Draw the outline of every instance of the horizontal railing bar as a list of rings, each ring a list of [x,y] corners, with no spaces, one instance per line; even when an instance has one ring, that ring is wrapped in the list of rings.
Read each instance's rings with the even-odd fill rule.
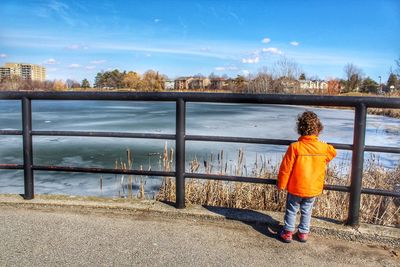
[[[310,95],[265,94],[245,94],[223,93],[198,93],[170,92],[30,92],[4,91],[0,93],[0,99],[21,99],[24,97],[34,100],[109,100],[134,101],[175,101],[179,99],[189,102],[247,103],[252,104],[306,105],[327,106],[353,107],[363,103],[366,107],[391,108],[400,108],[400,98],[370,97],[340,96]]]
[[[253,177],[234,176],[218,175],[212,174],[190,173],[185,173],[185,178],[201,179],[212,180],[218,180],[234,182],[245,182],[249,183],[268,184],[275,185],[277,181],[276,179],[255,178]],[[377,189],[369,189],[365,188],[361,190],[363,194],[369,194],[386,196],[395,197],[400,197],[400,192],[389,191],[385,190]],[[324,190],[338,191],[343,192],[350,192],[350,186],[330,185],[324,185]]]
[[[186,135],[185,140],[190,141],[199,141],[222,142],[244,143],[253,144],[258,144],[279,145],[288,145],[297,141],[295,140],[268,139],[260,138],[234,137],[222,136]],[[396,153],[400,153],[400,148],[393,147],[373,146],[365,146],[365,151],[373,152]],[[337,149],[348,150],[353,150],[353,145],[348,144],[334,143],[329,143]]]
[[[41,136],[65,136],[88,137],[105,137],[128,138],[140,138],[157,139],[161,139],[174,140],[176,135],[172,134],[163,134],[141,133],[136,133],[114,132],[98,132],[78,131],[32,131],[32,135]]]
[[[255,178],[253,177],[236,176],[218,175],[214,174],[194,173],[185,173],[185,178],[199,179],[214,180],[218,180],[234,182],[243,182],[252,183],[265,184],[276,185],[277,181],[276,179]],[[350,191],[349,187],[345,186],[331,185],[326,185],[325,184],[324,189],[330,190],[337,191],[349,192]]]
[[[360,191],[364,194],[376,195],[392,197],[399,197],[400,199],[400,192],[391,191],[379,189],[364,188]]]
[[[32,170],[39,171],[52,171],[69,172],[92,173],[96,173],[119,174],[139,175],[148,176],[171,176],[171,177],[176,175],[175,172],[154,171],[136,170],[123,170],[119,169],[99,168],[86,168],[82,167],[60,166],[55,166],[39,165],[35,165],[31,167],[34,169]]]
[[[295,141],[291,140],[285,140],[273,139],[255,138],[239,137],[219,136],[215,136],[195,135],[186,135],[185,138],[186,141],[201,141],[222,142],[227,142],[242,143],[257,144],[261,144],[282,145],[288,145],[293,142]]]
[[[32,135],[43,136],[60,136],[93,137],[105,137],[128,138],[138,138],[157,139],[174,140],[176,135],[170,134],[135,133],[113,132],[97,132],[75,131],[32,131]],[[265,139],[261,138],[230,137],[216,136],[187,135],[184,140],[191,141],[203,141],[226,142],[257,144],[282,145],[288,145],[296,140]],[[394,153],[400,153],[400,148],[393,147],[373,146],[365,146],[365,151],[373,152]],[[22,131],[16,130],[0,130],[0,135],[22,135]],[[329,143],[338,149],[352,150],[352,144]]]
[[[240,176],[236,176],[218,175],[209,174],[195,173],[185,173],[185,178],[201,179],[214,180],[218,180],[236,182],[261,183],[259,184],[272,184],[272,185],[276,184],[276,179],[257,178]]]
[[[0,135],[22,135],[23,132],[20,130],[0,130]]]
[[[338,191],[341,192],[350,192],[350,188],[349,186],[333,185],[326,185],[328,184],[324,185],[324,190]]]
[[[24,169],[24,166],[20,164],[0,164],[0,169],[22,169],[20,170]]]
[[[391,147],[373,146],[365,146],[365,147],[364,151],[373,152],[391,153],[400,153],[400,148],[396,147]]]
[[[294,142],[296,142],[296,140],[289,140],[273,139],[255,138],[239,137],[217,136],[186,135],[185,140],[188,141],[200,141],[223,142],[244,143],[253,144],[257,144],[280,145],[288,145]],[[333,146],[338,149],[348,150],[352,150],[353,146],[348,144],[346,144],[332,143]]]

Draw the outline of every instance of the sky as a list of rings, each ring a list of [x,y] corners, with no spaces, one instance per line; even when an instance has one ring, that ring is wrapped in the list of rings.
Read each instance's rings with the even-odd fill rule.
[[[138,1],[130,0],[86,0],[0,0],[0,66],[7,62],[20,62],[44,65],[47,70],[47,79],[73,79],[79,81],[85,78],[92,82],[98,72],[116,69],[142,73],[150,69],[156,70],[172,78],[194,75],[200,73],[206,76],[211,73],[230,76],[255,74],[261,70],[272,69],[274,62],[284,57],[297,63],[307,76],[323,79],[332,78],[344,78],[344,65],[351,63],[362,69],[364,74],[377,81],[382,77],[382,82],[386,81],[391,67],[395,67],[395,59],[400,58],[400,0],[331,1],[309,0],[300,1],[214,0],[181,1],[155,0]]]

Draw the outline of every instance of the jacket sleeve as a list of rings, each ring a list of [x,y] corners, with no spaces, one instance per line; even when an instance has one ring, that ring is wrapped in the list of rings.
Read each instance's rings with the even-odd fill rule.
[[[328,154],[326,162],[329,163],[332,159],[336,157],[336,153],[337,154],[335,149],[332,145],[328,145],[327,154]]]
[[[294,147],[292,143],[288,148],[283,159],[281,163],[279,172],[277,185],[278,189],[286,189],[296,158],[295,148]]]

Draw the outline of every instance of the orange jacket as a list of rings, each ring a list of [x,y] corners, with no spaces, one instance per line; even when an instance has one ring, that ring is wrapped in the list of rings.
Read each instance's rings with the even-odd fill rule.
[[[320,195],[322,193],[327,163],[333,159],[336,155],[336,151],[333,146],[329,145],[318,140],[318,137],[313,135],[309,135],[307,136],[301,136],[298,141],[293,143],[289,146],[281,164],[278,176],[278,189],[287,189],[288,192],[299,197],[312,197]]]

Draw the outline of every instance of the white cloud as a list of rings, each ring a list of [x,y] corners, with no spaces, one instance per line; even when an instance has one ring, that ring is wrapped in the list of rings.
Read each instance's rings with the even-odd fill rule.
[[[277,48],[271,47],[269,48],[263,48],[262,51],[266,53],[269,53],[279,55],[283,54],[283,52]]]
[[[242,70],[242,73],[245,75],[249,75],[250,73],[250,71],[248,70]]]
[[[253,58],[244,58],[242,59],[242,63],[253,64],[258,63],[259,61],[259,57],[257,56]]]
[[[293,46],[298,46],[299,44],[299,42],[295,41],[293,41],[289,43]]]
[[[72,68],[79,68],[82,67],[78,64],[71,64],[67,67]]]
[[[5,54],[4,53],[0,54],[0,58],[4,58],[9,57]]]
[[[238,69],[238,67],[236,66],[230,65],[232,66],[228,66],[222,67],[223,66],[217,67],[214,69],[217,71],[237,71]]]
[[[91,47],[98,49],[118,50],[123,51],[128,51],[132,52],[133,51],[153,53],[163,53],[172,54],[189,55],[206,57],[224,59],[236,59],[238,51],[235,48],[234,50],[230,49],[225,46],[217,51],[212,50],[212,51],[201,50],[201,48],[189,49],[181,44],[177,44],[173,47],[169,48],[153,47],[146,45],[134,46],[130,44],[114,44],[109,42],[105,43],[92,44]]]
[[[87,50],[89,49],[88,46],[81,45],[75,44],[71,44],[73,45],[69,45],[65,47],[66,49],[71,50],[79,50],[84,49],[82,50]]]
[[[97,65],[106,63],[106,60],[95,60],[90,62],[92,64],[93,64]]]
[[[154,21],[154,23],[157,23],[161,21],[161,19],[155,18]]]
[[[90,70],[92,70],[96,68],[96,66],[86,66],[85,69]]]
[[[262,43],[268,43],[272,40],[269,38],[264,38],[262,41]]]
[[[75,44],[71,44],[73,45],[69,45],[65,48],[72,50],[76,50],[80,48],[80,46]]]
[[[57,61],[55,59],[51,58],[49,59],[45,62],[45,64],[52,65],[57,64]]]

